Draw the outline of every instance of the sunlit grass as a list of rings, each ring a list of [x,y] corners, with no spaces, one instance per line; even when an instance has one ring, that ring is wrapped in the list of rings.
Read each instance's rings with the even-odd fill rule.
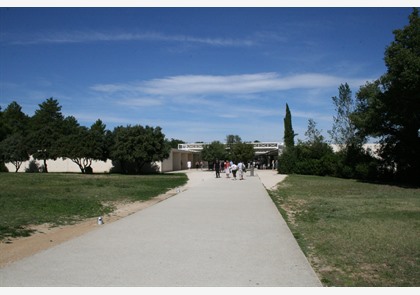
[[[105,214],[113,211],[112,202],[127,201],[144,201],[166,192],[170,189],[186,184],[187,178],[186,174],[166,174],[141,176],[137,175],[120,175],[116,174],[92,175],[50,173],[46,174],[16,173],[1,173],[0,178],[0,239],[11,237],[30,235],[31,231],[27,226],[46,223],[50,223],[54,225],[70,223],[80,220]]]
[[[420,189],[364,183],[353,180],[323,177],[291,175],[279,186],[277,191],[270,193],[289,225],[292,231],[323,283],[328,286],[420,286]]]

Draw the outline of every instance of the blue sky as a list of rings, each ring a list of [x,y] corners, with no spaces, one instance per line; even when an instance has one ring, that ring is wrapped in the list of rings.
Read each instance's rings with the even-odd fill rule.
[[[53,8],[2,8],[0,10],[0,106],[4,109],[11,101],[17,101],[28,115],[32,115],[40,103],[51,97],[58,100],[65,116],[75,116],[81,125],[89,126],[100,117],[110,130],[117,126],[136,125],[160,126],[168,139],[177,138],[187,142],[225,140],[227,134],[239,135],[244,141],[283,141],[283,123],[286,102],[291,109],[294,131],[304,140],[309,118],[314,119],[327,138],[335,113],[331,98],[338,95],[340,83],[349,83],[354,95],[362,84],[373,80],[385,73],[384,50],[394,39],[393,30],[406,26],[412,7],[370,8],[239,8]]]

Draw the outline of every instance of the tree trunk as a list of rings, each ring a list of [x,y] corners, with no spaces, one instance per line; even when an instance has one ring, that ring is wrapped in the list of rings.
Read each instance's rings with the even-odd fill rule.
[[[15,167],[15,173],[17,173],[21,166],[22,162],[16,161],[13,163]]]
[[[81,173],[84,174],[85,172],[85,170],[83,166],[82,165],[78,165],[80,170],[81,170]]]
[[[87,174],[91,174],[93,173],[93,169],[91,168],[92,160],[93,159],[84,158],[83,161],[84,173]]]
[[[47,164],[47,159],[43,159],[44,163],[44,167],[43,171],[44,173],[48,173]]]

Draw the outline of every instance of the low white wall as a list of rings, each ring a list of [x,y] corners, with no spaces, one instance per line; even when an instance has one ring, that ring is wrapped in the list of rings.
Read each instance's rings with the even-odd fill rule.
[[[166,172],[187,169],[187,162],[190,161],[193,163],[193,153],[186,151],[181,151],[176,149],[172,149],[170,153],[169,157],[161,162],[160,161],[153,163],[159,170],[159,172]],[[58,158],[57,160],[47,160],[47,167],[49,172],[76,173],[81,173],[79,166],[75,163],[69,159]],[[93,173],[108,173],[113,166],[111,159],[106,161],[93,161],[91,166],[93,170]],[[30,160],[23,163],[22,164],[18,172],[24,172],[29,166],[30,161],[34,159],[31,156]],[[11,163],[6,163],[6,167],[8,168],[9,172],[15,172],[15,166]],[[43,164],[43,160],[36,160],[36,162],[40,168]]]
[[[49,172],[61,172],[68,173],[66,172],[80,173],[81,171],[78,165],[69,159],[58,158],[57,160],[47,160],[47,167]],[[108,173],[113,166],[111,160],[107,160],[106,162],[102,161],[93,161],[91,166],[94,173]],[[34,159],[32,158],[28,161],[23,162],[18,172],[24,172],[29,166],[30,161]],[[11,163],[6,163],[6,167],[8,168],[9,172],[15,172],[15,166]],[[40,167],[43,165],[43,161],[36,160],[36,162]]]

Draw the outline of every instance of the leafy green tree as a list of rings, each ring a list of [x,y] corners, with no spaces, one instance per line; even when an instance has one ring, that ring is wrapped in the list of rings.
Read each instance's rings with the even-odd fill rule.
[[[349,85],[346,83],[339,86],[339,96],[332,98],[338,115],[334,116],[333,129],[329,133],[332,139],[332,142],[338,145],[340,149],[336,154],[336,163],[335,176],[347,178],[369,179],[374,180],[372,175],[376,174],[376,168],[377,162],[371,154],[363,149],[363,145],[366,141],[366,134],[358,130],[355,119],[354,113],[357,108],[357,103],[353,98]]]
[[[204,161],[212,162],[218,159],[219,160],[225,160],[227,156],[226,145],[222,143],[219,141],[214,141],[208,145],[204,145],[202,150],[201,152],[201,156]]]
[[[309,119],[308,122],[308,128],[306,132],[305,131],[305,135],[307,138],[307,142],[311,143],[322,142],[324,141],[324,137],[322,136],[321,131],[317,129],[316,124],[316,123],[313,119]]]
[[[31,131],[30,136],[30,142],[32,155],[36,159],[43,160],[43,172],[48,172],[47,164],[46,160],[51,159],[55,160],[60,156],[58,146],[57,148],[57,143],[61,136],[63,131],[62,129],[64,118],[61,112],[61,107],[56,99],[50,98],[39,104],[39,109],[36,110],[34,115],[31,119],[30,127]]]
[[[278,169],[280,173],[293,174],[322,175],[320,176],[329,175],[334,175],[337,162],[332,149],[324,140],[324,138],[316,127],[316,123],[312,118],[308,122],[308,128],[305,134],[308,140],[304,141],[300,141],[291,149],[287,149],[280,155]]]
[[[63,124],[63,134],[57,142],[57,147],[59,155],[64,158],[68,158],[72,161],[78,165],[82,173],[84,173],[87,166],[91,164],[88,159],[84,158],[89,154],[88,145],[88,130],[86,127],[80,126],[76,119],[74,117],[70,116],[64,119]]]
[[[106,129],[106,125],[99,118],[90,128],[88,136],[88,142],[90,149],[89,148],[90,153],[89,156],[94,160],[98,160],[105,161],[109,158],[110,148],[110,131]]]
[[[286,104],[286,114],[284,120],[284,141],[286,149],[291,149],[293,148],[295,144],[294,142],[294,138],[296,135],[294,132],[292,125],[292,117],[288,104]]]
[[[237,144],[242,142],[241,136],[237,135],[230,134],[226,136],[226,157],[231,160],[233,160],[233,146]]]
[[[5,136],[16,133],[20,133],[21,135],[26,136],[28,132],[29,118],[26,114],[22,112],[22,108],[17,102],[13,101],[13,102],[9,104],[6,108],[3,113],[3,117],[4,131],[7,135]]]
[[[232,145],[231,150],[231,159],[236,163],[240,162],[240,161],[244,162],[248,162],[254,159],[255,153],[253,145],[248,143],[239,142]]]
[[[347,83],[339,85],[339,96],[332,97],[335,107],[337,114],[334,118],[332,130],[329,131],[333,143],[339,145],[341,149],[345,149],[351,146],[360,147],[362,146],[364,139],[358,136],[355,125],[351,118],[351,115],[354,111],[356,107],[355,101],[352,97],[352,93],[348,84]]]
[[[148,126],[144,127],[140,125],[134,125],[136,126],[118,127],[115,128],[113,134],[113,140],[114,142],[110,154],[111,159],[120,163],[123,173],[140,173],[144,165],[156,161],[161,161],[169,156],[169,147],[160,127],[155,128]]]
[[[169,142],[168,140],[168,145],[171,147],[169,148],[178,149],[178,144],[184,144],[185,142],[179,139],[170,138],[172,139]]]
[[[0,108],[0,142],[7,137],[6,123],[4,119],[4,111],[3,113],[1,106]]]
[[[305,133],[306,139],[305,145],[306,145],[311,148],[310,149],[310,158],[320,159],[327,154],[329,154],[333,151],[329,144],[325,142],[324,136],[322,135],[321,131],[317,129],[316,124],[316,123],[313,119],[309,119],[308,121],[308,125],[307,130]]]
[[[379,138],[381,146],[380,155],[385,161],[386,166],[393,167],[391,171],[396,171],[398,178],[415,182],[420,182],[420,159],[419,155],[420,145],[420,139],[419,135],[420,123],[420,21],[418,8],[414,8],[412,13],[409,17],[409,24],[402,28],[394,31],[394,41],[386,48],[384,60],[388,71],[380,78],[363,86],[357,94],[358,104],[353,116],[354,121],[361,134],[373,136]]]
[[[29,148],[27,140],[29,117],[23,113],[20,105],[14,101],[8,105],[2,114],[1,122],[2,126],[2,130],[1,132],[3,139],[0,144],[0,151],[2,162],[5,163],[11,162],[15,166],[15,170],[17,173],[22,163],[23,162],[29,160]]]
[[[20,133],[13,133],[4,140],[0,142],[0,153],[4,163],[12,163],[15,167],[15,172],[18,172],[23,162],[29,160],[30,157],[28,153],[29,147],[27,143],[26,137],[25,137]]]
[[[2,110],[0,106],[0,143],[5,139],[7,135],[6,126],[4,120],[4,116]],[[2,156],[0,156],[0,172],[8,172],[8,170],[5,164],[4,160]]]
[[[242,140],[240,136],[238,135],[227,135],[226,138],[226,144],[229,145],[237,143],[242,142]]]
[[[69,135],[76,132],[80,125],[75,117],[71,116],[67,116],[69,117],[64,118],[61,125],[61,131],[64,136]]]

